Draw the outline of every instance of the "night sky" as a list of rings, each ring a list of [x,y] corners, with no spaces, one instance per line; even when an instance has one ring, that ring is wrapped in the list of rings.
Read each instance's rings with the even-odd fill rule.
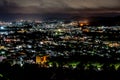
[[[119,15],[120,13],[120,0],[0,0],[0,19],[1,17],[2,16],[6,16],[2,14],[28,14],[33,15],[37,14],[42,15],[46,15],[47,13],[48,17],[50,15],[54,16],[55,15],[70,15],[85,16],[89,16],[94,15],[95,17],[95,15],[99,16],[98,15],[104,16],[102,15],[106,16],[106,14],[110,14],[111,17],[111,13],[113,15]]]

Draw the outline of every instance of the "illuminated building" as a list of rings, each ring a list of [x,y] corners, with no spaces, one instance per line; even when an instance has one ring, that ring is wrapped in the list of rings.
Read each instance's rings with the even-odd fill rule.
[[[40,64],[41,63],[41,59],[40,56],[36,56],[36,64]]]
[[[36,56],[36,64],[41,64],[39,63],[43,64],[47,62],[47,57],[49,56],[45,56],[39,57],[41,56]]]

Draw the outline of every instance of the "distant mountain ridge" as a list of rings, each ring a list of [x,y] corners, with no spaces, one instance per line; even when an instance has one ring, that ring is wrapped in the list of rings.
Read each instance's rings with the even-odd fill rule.
[[[85,15],[79,14],[80,15],[76,14],[62,14],[56,13],[58,14],[0,14],[0,21],[14,21],[23,19],[24,20],[81,20],[88,19],[91,25],[101,25],[99,24],[104,25],[113,25],[120,24],[120,14],[118,13],[107,13],[103,14],[105,13],[97,14],[90,14],[86,15],[85,13]]]

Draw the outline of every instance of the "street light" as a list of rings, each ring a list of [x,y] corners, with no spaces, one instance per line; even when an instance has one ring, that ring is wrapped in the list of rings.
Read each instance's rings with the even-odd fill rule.
[[[0,29],[3,30],[4,28],[5,27],[1,26]]]

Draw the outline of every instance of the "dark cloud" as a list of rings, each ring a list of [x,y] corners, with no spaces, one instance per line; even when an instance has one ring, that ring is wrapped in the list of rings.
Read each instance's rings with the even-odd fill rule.
[[[88,14],[95,13],[120,13],[120,4],[119,6],[120,0],[0,0],[0,13],[21,13],[36,14],[40,13],[38,14],[51,13],[58,13],[75,14],[79,14],[90,13]]]
[[[8,0],[1,0],[0,3],[0,13],[11,13],[17,10],[18,9],[20,9],[20,7],[17,3],[11,2]]]

